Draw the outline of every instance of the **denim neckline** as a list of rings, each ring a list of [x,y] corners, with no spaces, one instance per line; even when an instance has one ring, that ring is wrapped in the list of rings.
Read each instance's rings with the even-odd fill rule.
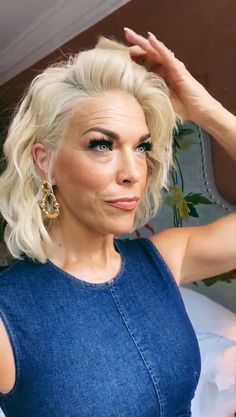
[[[47,260],[47,265],[52,269],[55,271],[68,279],[72,280],[78,284],[80,286],[89,288],[94,289],[105,289],[115,284],[123,275],[125,268],[125,258],[120,247],[119,240],[115,239],[114,240],[114,245],[116,249],[119,253],[121,258],[120,268],[117,274],[113,277],[107,281],[99,283],[96,283],[88,282],[65,271],[59,267],[49,260]]]

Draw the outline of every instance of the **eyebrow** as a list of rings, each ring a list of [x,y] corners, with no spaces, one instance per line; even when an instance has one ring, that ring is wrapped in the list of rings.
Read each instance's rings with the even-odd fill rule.
[[[104,128],[98,127],[94,127],[87,130],[83,133],[83,135],[87,133],[92,131],[95,132],[99,132],[104,134],[115,140],[119,140],[120,138],[120,136],[116,133],[110,130]],[[150,133],[149,133],[142,135],[139,140],[139,142],[142,142],[148,139],[151,139]]]

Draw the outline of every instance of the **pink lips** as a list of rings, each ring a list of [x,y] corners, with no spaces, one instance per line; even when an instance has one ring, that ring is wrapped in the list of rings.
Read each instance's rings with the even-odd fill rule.
[[[125,210],[133,210],[137,205],[138,200],[139,202],[139,198],[137,197],[133,197],[131,198],[125,198],[117,199],[106,201],[106,202],[115,207]]]

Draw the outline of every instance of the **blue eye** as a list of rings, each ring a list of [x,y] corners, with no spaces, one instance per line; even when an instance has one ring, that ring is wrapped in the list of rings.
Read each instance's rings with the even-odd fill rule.
[[[112,141],[106,138],[97,138],[99,139],[94,139],[90,140],[88,147],[93,150],[97,151],[98,152],[105,152],[112,151],[113,143]],[[149,152],[152,148],[153,146],[151,142],[143,142],[138,145],[136,149],[137,149],[139,153],[145,154]]]
[[[144,143],[140,143],[137,148],[138,149],[140,153],[146,153],[150,151],[152,151],[150,150],[154,147],[153,146],[151,142],[142,142]]]
[[[89,149],[91,149],[95,150],[99,152],[104,152],[111,151],[112,149],[112,143],[110,140],[103,138],[99,139],[94,139],[89,142]]]

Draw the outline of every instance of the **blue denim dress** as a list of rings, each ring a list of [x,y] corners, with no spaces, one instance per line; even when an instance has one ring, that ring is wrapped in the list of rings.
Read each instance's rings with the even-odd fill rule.
[[[191,401],[194,395],[200,372],[200,356],[197,340],[174,279],[160,254],[149,240],[143,238],[135,240],[116,240],[115,245],[121,256],[121,268],[118,274],[108,282],[93,284],[74,277],[49,262],[43,264],[26,259],[16,262],[0,275],[0,315],[9,334],[14,352],[16,367],[16,384],[8,395],[0,395],[0,405],[7,417],[191,417]]]

